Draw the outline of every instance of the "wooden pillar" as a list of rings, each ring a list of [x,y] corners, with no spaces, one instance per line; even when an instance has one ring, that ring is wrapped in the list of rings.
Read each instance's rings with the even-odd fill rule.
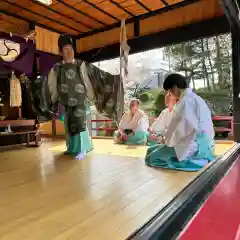
[[[22,119],[22,107],[20,107],[22,106],[18,107],[18,119]]]
[[[56,120],[54,117],[52,120],[52,136],[55,137],[56,135]]]
[[[240,29],[237,25],[233,25],[231,26],[232,46],[232,75],[233,95],[233,104],[234,130],[234,141],[239,142],[240,142]]]
[[[233,97],[233,115],[234,121],[233,119],[234,133],[234,141],[239,142],[240,142],[240,130],[239,132],[240,126],[240,27],[239,12],[238,7],[235,1],[223,0],[221,0],[222,6],[225,14],[229,22],[231,28],[232,46],[232,75]]]

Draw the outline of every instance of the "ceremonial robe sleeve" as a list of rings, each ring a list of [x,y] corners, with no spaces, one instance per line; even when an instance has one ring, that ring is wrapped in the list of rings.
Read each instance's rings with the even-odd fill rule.
[[[40,76],[32,81],[32,85],[31,87],[33,103],[33,108],[39,117],[41,122],[51,120],[57,113],[57,99],[56,84],[54,89],[53,85],[54,86],[53,76],[51,72],[48,76]]]
[[[120,130],[124,130],[126,127],[125,120],[126,116],[126,112],[121,118],[120,122],[119,123],[119,128]]]
[[[81,65],[81,70],[83,77],[87,90],[87,95],[89,100],[93,102],[97,109],[99,113],[104,115],[119,122],[122,116],[124,107],[124,96],[123,85],[119,75],[113,75],[104,71],[89,63],[83,62]]]
[[[138,125],[138,129],[141,131],[147,132],[147,131],[149,127],[149,122],[148,117],[147,115],[143,115],[139,120]]]
[[[187,102],[183,100],[183,102],[179,104],[176,108],[171,121],[168,127],[167,131],[165,135],[165,141],[166,145],[170,147],[174,147],[178,144],[184,141],[184,142],[189,143],[193,140],[195,139],[198,128],[198,120],[196,110],[191,104],[187,104]]]
[[[153,123],[151,127],[151,131],[155,133],[158,132],[164,133],[166,131],[165,116],[165,112],[166,112],[164,109]]]
[[[58,98],[57,81],[57,75],[54,69],[55,68],[52,68],[49,73],[48,76],[48,87],[51,101],[54,105],[57,102]]]

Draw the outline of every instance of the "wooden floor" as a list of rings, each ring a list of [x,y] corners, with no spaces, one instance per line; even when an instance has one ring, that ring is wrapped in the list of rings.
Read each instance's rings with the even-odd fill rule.
[[[16,148],[0,153],[1,166],[0,171],[0,240],[66,240],[71,239],[82,240],[123,240],[132,232],[146,221],[164,206],[184,187],[200,173],[189,173],[148,168],[144,165],[143,158],[146,147],[131,147],[114,145],[111,140],[99,140],[94,140],[95,150],[84,160],[78,161],[73,158],[61,155],[64,148],[64,141],[56,141],[52,142],[48,140],[39,148]],[[229,149],[232,144],[222,144],[218,147],[221,151]],[[218,155],[224,153],[219,151]]]

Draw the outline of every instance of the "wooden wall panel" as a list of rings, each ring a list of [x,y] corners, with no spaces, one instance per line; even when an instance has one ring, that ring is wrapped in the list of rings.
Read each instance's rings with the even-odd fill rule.
[[[209,19],[214,17],[223,15],[223,11],[220,5],[218,0],[202,0],[202,1],[171,11],[157,15],[157,16],[146,19],[140,21],[140,35],[146,35],[152,33],[161,31],[172,28],[178,27],[203,20]]]
[[[59,34],[54,32],[52,32],[43,28],[39,27],[36,26],[35,30],[36,36],[36,48],[39,50],[46,52],[55,54],[59,54],[58,47],[58,40]]]
[[[30,25],[26,22],[25,21],[14,18],[5,14],[0,13],[0,30],[5,32],[8,33],[12,32],[13,34],[22,35],[26,34],[30,31],[29,26]]]
[[[173,10],[160,14],[156,16],[150,17],[140,21],[140,35],[142,36],[157,32],[163,31],[171,28],[180,27],[192,23],[213,18],[224,14],[219,2],[219,0],[201,0],[201,1]],[[77,50],[79,53],[113,44],[119,42],[120,32],[120,28],[116,28],[105,32],[100,33],[77,40]],[[128,39],[134,38],[134,34],[133,24],[127,24],[128,32]],[[170,0],[173,1],[180,1],[178,0]]]
[[[58,120],[56,120],[56,135],[59,136],[64,136],[65,134],[64,123],[62,121]]]
[[[79,53],[82,52],[95,48],[99,48],[104,46],[107,45],[113,44],[119,42],[120,38],[120,28],[116,28],[105,32],[103,32],[87,37],[77,40],[77,50]],[[127,24],[127,34],[128,38],[133,38],[134,34],[134,31],[133,24]]]
[[[43,135],[52,135],[52,121],[47,121],[49,122],[41,123],[40,125],[40,129]],[[64,124],[64,123],[59,120],[56,120],[56,135],[59,136],[63,136],[65,135]]]
[[[43,123],[40,124],[40,131],[43,133],[41,134],[48,135],[52,135],[52,122],[50,121]]]

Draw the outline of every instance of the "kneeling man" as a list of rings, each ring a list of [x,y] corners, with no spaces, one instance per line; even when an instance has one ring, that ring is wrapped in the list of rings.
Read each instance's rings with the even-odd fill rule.
[[[189,171],[196,171],[200,169],[210,161],[214,160],[213,147],[214,130],[210,111],[206,102],[189,88],[188,88],[186,79],[181,75],[173,73],[167,76],[163,85],[165,91],[179,99],[173,113],[172,119],[163,138],[162,143],[149,148],[146,155],[145,160],[146,164],[151,166]]]
[[[148,145],[151,146],[156,144],[160,142],[162,137],[163,136],[164,136],[168,128],[170,122],[172,118],[174,107],[176,103],[176,98],[173,96],[169,94],[166,94],[165,97],[165,105],[168,107],[162,111],[156,120],[155,120],[150,128],[148,138]]]

